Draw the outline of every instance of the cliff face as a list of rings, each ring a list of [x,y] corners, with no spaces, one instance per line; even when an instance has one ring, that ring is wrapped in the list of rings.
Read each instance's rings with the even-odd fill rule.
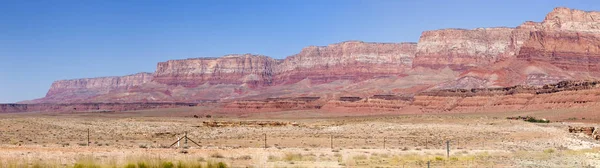
[[[564,8],[556,8],[541,22],[526,22],[511,31],[510,35],[505,32],[502,36],[491,38],[504,42],[508,40],[512,41],[505,52],[497,52],[503,50],[493,50],[499,47],[482,47],[490,50],[481,50],[473,53],[487,53],[498,56],[499,59],[484,56],[479,59],[465,59],[473,57],[464,56],[457,58],[455,52],[473,51],[474,47],[466,44],[478,44],[466,42],[451,46],[458,43],[451,40],[441,43],[443,47],[436,47],[432,45],[426,46],[430,35],[426,32],[419,43],[419,48],[414,63],[415,67],[422,66],[434,68],[439,67],[449,66],[456,70],[466,69],[456,81],[442,84],[439,88],[461,88],[498,87],[524,84],[529,85],[541,85],[566,80],[589,79],[596,79],[600,77],[599,69],[597,65],[600,58],[599,48],[600,26],[598,19],[600,12],[589,12]],[[468,41],[475,41],[494,36],[470,36],[462,35],[457,37],[448,37],[449,39],[460,39],[465,36]],[[441,50],[438,55],[430,54],[433,48],[445,48],[453,48],[453,50]],[[460,65],[476,65],[466,68],[461,68]],[[465,30],[473,34],[473,33],[477,30]],[[482,45],[491,43],[478,43]],[[440,37],[447,37],[447,34]],[[449,30],[439,30],[445,32]]]
[[[505,58],[513,58],[519,55],[524,55],[531,54],[531,51],[520,52],[522,47],[530,49],[533,44],[540,40],[540,34],[556,34],[554,36],[562,36],[562,40],[564,44],[570,42],[572,46],[578,45],[574,33],[582,33],[588,36],[591,34],[600,33],[600,12],[589,12],[559,7],[547,14],[546,18],[540,23],[528,21],[516,28],[480,28],[472,30],[452,29],[448,29],[429,31],[423,32],[419,41],[417,51],[414,62],[414,67],[426,67],[436,69],[442,68],[447,66],[455,70],[465,70],[471,68],[490,64]],[[587,52],[587,50],[577,50],[586,48],[583,46],[579,46],[572,49],[572,52]],[[550,50],[551,46],[546,46]],[[570,41],[565,38],[571,38]]]
[[[519,53],[519,49],[523,43],[527,38],[528,33],[526,29],[503,28],[479,28],[474,30],[456,29],[448,29],[429,31],[423,32],[417,46],[417,51],[413,65],[415,67],[425,67],[435,69],[439,69],[449,67],[454,70],[462,71],[472,67],[487,65],[495,62],[501,59],[513,57]]]
[[[529,33],[529,37],[522,47],[521,51],[518,56],[519,59],[530,61],[538,61],[547,62],[564,70],[569,72],[584,73],[598,78],[600,70],[598,66],[600,62],[600,19],[600,12],[589,12],[564,8],[556,8],[547,15],[544,21],[540,23],[528,22],[520,26],[531,28],[536,30]]]
[[[572,9],[561,7],[555,8],[552,12],[548,13],[544,20],[541,24],[544,29],[549,30],[571,31],[591,33],[600,33],[600,12],[592,12]]]
[[[515,28],[480,28],[471,30],[459,29],[444,29],[423,32],[418,43],[372,43],[357,41],[348,41],[326,46],[312,46],[304,48],[299,53],[280,60],[258,55],[229,55],[218,58],[199,58],[180,60],[172,60],[159,63],[154,74],[143,73],[121,77],[109,77],[58,81],[53,84],[46,97],[32,102],[160,102],[238,99],[253,97],[327,95],[322,93],[326,92],[330,95],[352,93],[352,95],[383,94],[392,91],[396,93],[416,93],[424,90],[443,89],[503,87],[518,85],[534,85],[539,86],[564,80],[591,79],[600,79],[600,12],[589,12],[564,8],[556,8],[541,22],[526,22]]]
[[[152,80],[152,73],[138,73],[133,75],[121,76],[109,77],[89,78],[81,79],[63,80],[55,81],[51,86],[45,97],[49,100],[57,100],[55,101],[70,100],[83,99],[94,96],[108,93],[115,90],[126,90],[134,87],[139,86]]]
[[[277,75],[275,80],[279,83],[294,83],[304,79],[310,79],[315,83],[324,83],[336,80],[362,80],[372,78],[378,76],[395,76],[402,75],[405,71],[411,67],[413,58],[416,50],[416,43],[369,43],[357,41],[348,41],[340,43],[317,47],[318,46],[311,46],[303,49],[300,53],[287,58],[274,69]]]
[[[164,84],[173,85],[180,85],[190,87],[201,85],[205,83],[212,84],[247,84],[264,86],[272,84],[273,67],[277,62],[277,60],[264,56],[246,54],[244,55],[229,55],[219,58],[198,58],[182,60],[173,60],[158,63],[156,72],[154,74],[154,81]]]
[[[600,76],[600,68],[598,64],[600,63],[600,34],[572,32],[544,31],[531,32],[529,39],[522,48],[518,58],[530,61],[541,61],[548,62],[566,71],[575,72],[588,72],[595,76]]]

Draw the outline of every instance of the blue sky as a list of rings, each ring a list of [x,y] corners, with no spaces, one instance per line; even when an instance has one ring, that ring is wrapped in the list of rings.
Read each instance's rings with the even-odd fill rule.
[[[15,1],[0,1],[0,104],[43,97],[54,80],[106,76],[116,76],[144,72],[153,72],[157,62],[194,57],[213,57],[236,53],[250,53],[267,55],[276,58],[282,58],[297,53],[304,47],[311,45],[324,45],[350,40],[359,40],[373,42],[417,42],[422,31],[446,28],[469,28],[506,26],[515,27],[527,20],[540,21],[555,7],[563,6],[585,10],[600,10],[600,1],[509,0],[487,1],[479,0],[441,1],[423,0],[416,1],[402,0],[277,0],[204,1],[200,0],[186,1],[141,0],[123,1],[69,1],[65,0],[49,1]]]

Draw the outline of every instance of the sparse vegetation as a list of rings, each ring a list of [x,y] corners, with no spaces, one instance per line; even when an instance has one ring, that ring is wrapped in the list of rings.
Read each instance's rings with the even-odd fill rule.
[[[286,153],[283,159],[286,161],[302,161],[303,157],[303,155],[299,153]]]
[[[507,119],[514,120],[521,120],[529,122],[538,123],[549,123],[550,121],[546,119],[538,119],[534,117],[529,116],[521,117],[523,116],[519,116],[517,117],[507,117]],[[572,118],[575,119],[577,118]],[[571,119],[570,117],[569,119]]]
[[[212,158],[225,158],[222,154],[217,152],[218,153],[214,153],[210,155]]]
[[[529,118],[526,120],[527,122],[540,123],[548,123],[551,121],[544,119],[537,119],[533,117]]]
[[[241,156],[236,159],[240,160],[249,160],[253,158],[249,155],[243,155],[245,156]]]
[[[358,156],[354,156],[353,159],[356,160],[365,160],[369,158],[365,155],[356,155]]]
[[[7,160],[20,156],[31,158],[43,155],[43,159],[54,158],[67,158],[60,161],[47,162],[34,159],[22,161],[25,167],[53,167],[45,165],[62,165],[60,167],[95,167],[106,168],[119,167],[132,168],[149,167],[153,168],[218,167],[248,167],[264,165],[275,167],[313,167],[317,164],[322,167],[402,167],[425,167],[427,161],[432,161],[432,167],[440,167],[442,162],[448,167],[466,165],[483,167],[487,164],[500,161],[521,166],[511,158],[525,158],[529,160],[553,162],[557,156],[580,162],[585,162],[585,154],[593,151],[572,151],[573,147],[584,148],[590,143],[576,144],[564,142],[565,138],[572,138],[573,134],[569,134],[566,126],[558,123],[544,124],[532,124],[488,117],[467,117],[450,114],[415,117],[410,116],[369,118],[313,119],[309,122],[299,121],[304,127],[271,127],[267,125],[261,127],[240,125],[234,120],[229,122],[231,126],[205,128],[195,119],[186,118],[178,119],[150,118],[116,119],[108,118],[100,122],[78,119],[64,121],[60,119],[45,119],[44,125],[52,125],[45,129],[48,133],[27,129],[36,127],[33,123],[43,123],[39,120],[0,118],[0,123],[12,125],[11,128],[4,127],[1,133],[5,135],[0,140],[4,145],[0,149],[8,154],[0,158],[1,164],[11,165]],[[198,143],[201,147],[189,142],[190,148],[186,150],[181,148],[158,148],[168,146],[181,136],[183,131],[188,131],[189,136]],[[90,139],[93,144],[88,148],[85,143],[77,144],[86,140],[85,132],[72,131],[76,127],[91,126],[96,127]],[[73,150],[86,154],[94,153],[92,159],[76,159],[75,153],[64,152]],[[451,140],[451,157],[447,158],[444,151],[446,140]],[[333,142],[336,148],[330,149],[330,131],[334,131],[339,135]],[[21,138],[9,134],[17,129],[21,130],[17,133],[30,138]],[[49,151],[61,151],[60,155],[52,156],[44,156]],[[272,148],[263,149],[265,132],[268,136],[267,144]],[[539,139],[553,139],[548,143],[539,143]],[[386,149],[383,149],[383,137],[386,137]],[[26,147],[18,147],[10,143],[21,144]],[[33,133],[42,135],[33,138]],[[91,123],[88,125],[76,125],[82,123]],[[585,121],[593,121],[589,116]],[[488,151],[487,155],[480,151]],[[565,165],[572,165],[571,161]]]

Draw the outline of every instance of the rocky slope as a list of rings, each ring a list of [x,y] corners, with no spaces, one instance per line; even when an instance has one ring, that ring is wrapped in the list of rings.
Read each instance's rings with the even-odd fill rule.
[[[548,109],[567,108],[593,106],[600,105],[600,81],[565,81],[554,84],[545,85],[540,87],[524,86],[517,86],[501,88],[485,89],[458,89],[438,90],[421,93],[415,96],[412,105],[418,107],[423,112],[484,112],[507,111]]]
[[[0,113],[32,112],[101,112],[122,111],[141,110],[146,109],[167,108],[184,107],[195,106],[198,104],[190,103],[178,103],[173,102],[169,103],[79,103],[57,104],[0,104]]]

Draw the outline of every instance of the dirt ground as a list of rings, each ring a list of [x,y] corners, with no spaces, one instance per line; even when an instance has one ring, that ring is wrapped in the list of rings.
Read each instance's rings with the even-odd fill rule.
[[[65,168],[82,161],[92,162],[109,167],[119,166],[144,160],[163,160],[193,162],[223,162],[232,167],[427,167],[428,161],[431,167],[600,167],[600,142],[582,134],[567,133],[567,126],[600,126],[594,122],[580,122],[582,119],[565,122],[537,123],[505,119],[505,117],[519,115],[556,116],[557,111],[513,112],[490,114],[455,114],[399,115],[383,113],[372,116],[348,116],[337,114],[324,114],[313,111],[293,111],[249,114],[241,116],[214,113],[209,110],[199,107],[128,112],[88,113],[38,113],[0,114],[0,162],[3,168],[18,165],[33,165],[37,163],[49,163]],[[191,140],[186,144],[184,140],[169,147],[179,138],[187,133]],[[90,143],[88,147],[88,128]]]

